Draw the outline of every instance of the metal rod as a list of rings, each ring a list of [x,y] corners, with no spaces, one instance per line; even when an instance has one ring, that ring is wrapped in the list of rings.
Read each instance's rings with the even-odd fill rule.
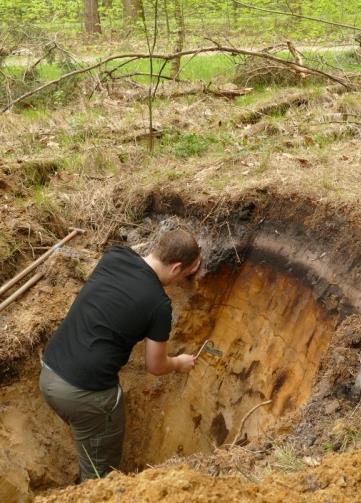
[[[22,271],[9,281],[3,285],[0,289],[0,297],[4,293],[21,279],[33,270],[40,264],[45,261],[48,257],[56,251],[64,244],[70,240],[74,237],[79,233],[84,233],[84,230],[75,228],[63,239],[53,246],[36,260],[28,266]]]
[[[4,301],[0,304],[0,312],[4,309],[13,301],[37,282],[44,276],[45,272],[46,271],[42,271],[37,273],[24,284]]]
[[[195,357],[196,360],[200,355],[204,349],[205,347],[209,342],[208,338],[202,345]]]

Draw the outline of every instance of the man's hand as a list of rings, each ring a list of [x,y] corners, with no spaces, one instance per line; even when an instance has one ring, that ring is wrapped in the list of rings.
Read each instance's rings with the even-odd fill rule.
[[[182,373],[186,373],[193,369],[195,365],[195,360],[196,362],[195,356],[186,354],[182,354],[175,357],[174,356],[174,360],[176,360],[176,366],[175,370],[178,372]]]
[[[174,371],[182,373],[189,372],[195,365],[195,358],[193,355],[183,354],[173,357],[167,356],[167,351],[168,347],[167,342],[159,342],[146,338],[145,341],[146,344],[145,349],[145,362],[147,371],[154,375],[163,375]]]

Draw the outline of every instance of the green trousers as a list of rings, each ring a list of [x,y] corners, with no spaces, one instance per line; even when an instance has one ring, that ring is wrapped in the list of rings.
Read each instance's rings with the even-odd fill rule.
[[[102,477],[115,468],[119,468],[121,457],[124,429],[124,407],[123,394],[120,386],[100,391],[89,391],[72,386],[47,367],[43,366],[40,374],[39,385],[43,396],[50,407],[70,426],[75,442],[80,464],[80,480],[83,481],[90,478]]]

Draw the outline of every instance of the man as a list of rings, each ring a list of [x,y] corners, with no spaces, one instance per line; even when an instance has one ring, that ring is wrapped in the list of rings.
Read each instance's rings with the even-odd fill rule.
[[[163,375],[173,371],[185,373],[190,371],[195,365],[194,355],[183,354],[173,357],[167,356],[167,343],[171,327],[171,303],[163,287],[175,283],[196,272],[200,264],[199,246],[193,236],[187,231],[179,229],[163,233],[149,255],[143,258],[129,248],[115,246],[106,251],[72,305],[67,315],[46,346],[40,378],[40,388],[46,401],[62,419],[69,424],[74,437],[80,463],[80,480],[106,475],[111,469],[119,467],[124,429],[123,395],[118,380],[118,371],[128,360],[133,347],[138,342],[145,339],[145,364],[148,371],[155,375]]]

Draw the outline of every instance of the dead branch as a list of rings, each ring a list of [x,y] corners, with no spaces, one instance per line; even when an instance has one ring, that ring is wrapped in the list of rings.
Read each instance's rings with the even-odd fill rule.
[[[297,72],[303,72],[308,74],[319,75],[331,81],[339,83],[346,88],[350,88],[350,83],[336,76],[323,71],[295,63],[267,53],[243,49],[239,49],[218,45],[210,47],[197,49],[190,49],[178,53],[168,54],[151,54],[152,60],[157,59],[165,61],[170,61],[181,56],[193,55],[193,54],[221,52],[236,55],[241,54],[269,60],[276,62]],[[89,72],[106,64],[112,61],[120,59],[150,59],[150,53],[129,53],[127,54],[119,54],[108,57],[98,62],[83,68],[69,72],[54,80],[47,82],[32,90],[25,93],[8,104],[1,111],[2,114],[11,108],[11,107],[29,97],[63,81],[74,76]]]
[[[237,118],[238,128],[240,124],[243,126],[247,124],[254,124],[260,121],[266,116],[271,116],[275,114],[283,115],[292,107],[300,107],[309,103],[309,98],[302,93],[295,93],[288,96],[282,96],[277,100],[264,103],[253,109],[245,109]]]
[[[144,89],[144,86],[127,79],[131,79],[134,77],[140,76],[151,77],[151,73],[141,72],[134,72],[126,74],[122,74],[118,76],[110,76],[110,72],[104,72],[104,77],[101,77],[99,81],[88,96],[89,100],[92,97],[95,91],[99,90],[102,83],[107,83],[109,79],[112,83],[121,80],[126,81],[134,87],[141,88],[139,89]],[[174,78],[164,75],[158,75],[157,78],[160,82],[160,79],[174,81]],[[176,83],[185,83],[188,81],[179,80],[181,79],[176,79]],[[153,97],[156,95],[153,91]],[[109,86],[108,89],[108,94],[110,94],[109,91]],[[187,94],[192,94],[191,92]]]
[[[276,14],[283,15],[300,18],[335,26],[352,29],[353,30],[361,31],[361,28],[356,27],[351,25],[335,22],[330,21],[325,19],[312,17],[299,14],[292,12],[288,12],[269,9],[268,8],[258,7],[238,1],[239,0],[233,0],[234,3],[240,6],[250,9]]]
[[[294,60],[297,65],[301,65],[304,63],[300,54],[296,49],[292,41],[288,40],[287,41],[287,46],[294,59]]]
[[[268,400],[258,404],[248,411],[243,417],[241,421],[239,429],[232,443],[231,442],[231,447],[233,447],[236,443],[238,439],[242,432],[243,428],[245,422],[252,413],[260,407],[272,403],[272,400]]]
[[[114,73],[131,62],[139,58],[132,58],[122,63],[111,70],[104,70],[101,74],[107,75],[109,78],[113,78],[113,73]]]
[[[133,72],[126,74],[122,74],[116,77],[112,77],[112,81],[118,80],[135,77],[136,76],[155,77],[155,74],[151,75],[150,73],[142,72]],[[160,75],[159,78],[166,80],[173,81],[175,80],[171,77],[164,75]],[[183,83],[188,82],[176,78],[176,82]],[[103,79],[102,82],[104,81]]]
[[[254,89],[251,87],[245,87],[234,89],[224,89],[220,88],[218,89],[214,89],[207,87],[203,87],[202,93],[209,94],[216,97],[222,98],[233,99],[237,97],[245,95],[251,92]],[[199,94],[199,90],[198,92],[197,89],[194,89],[184,94]],[[178,93],[175,97],[181,96],[183,94]]]
[[[251,92],[254,89],[250,87],[241,87],[234,89],[211,88],[202,84],[203,85],[192,86],[184,89],[180,89],[170,92],[162,92],[157,94],[158,99],[168,99],[194,95],[199,95],[204,94],[213,96],[217,98],[233,99],[237,97],[245,95]],[[141,92],[136,93],[132,94],[127,93],[127,97],[141,101],[149,98],[144,87],[143,88],[143,93]],[[172,78],[163,76],[161,78],[172,80]],[[129,76],[133,76],[130,73]],[[148,73],[143,75],[149,75]]]

